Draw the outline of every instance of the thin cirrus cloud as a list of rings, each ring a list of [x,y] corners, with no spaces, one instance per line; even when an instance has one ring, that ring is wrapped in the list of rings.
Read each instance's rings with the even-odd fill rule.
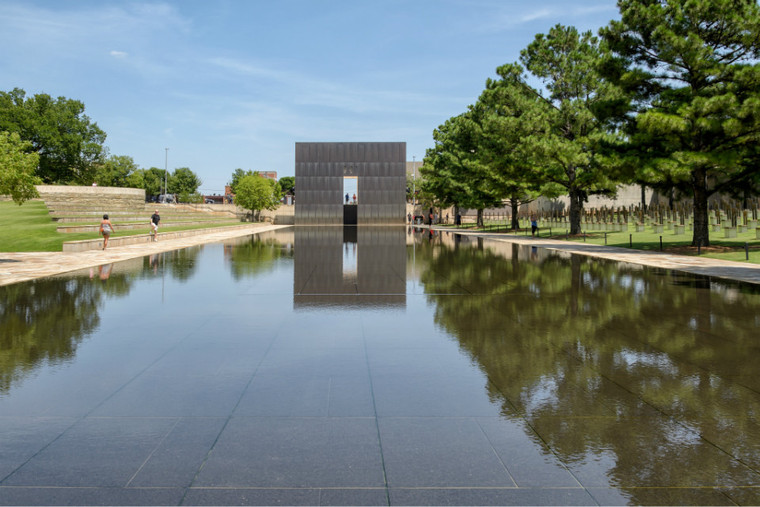
[[[112,50],[109,52],[110,56],[111,56],[118,59],[122,59],[127,57],[129,53],[122,51],[116,50]]]
[[[558,23],[569,24],[586,24],[590,18],[608,12],[613,15],[617,10],[615,0],[608,0],[602,2],[585,5],[559,4],[538,7],[530,10],[518,11],[512,8],[493,17],[491,22],[482,25],[480,30],[488,32],[498,32],[512,29],[522,25],[529,25],[537,22],[546,21],[550,24]]]
[[[426,111],[424,105],[433,102],[451,102],[452,98],[409,92],[402,89],[376,89],[315,78],[305,73],[283,70],[225,57],[207,59],[208,64],[228,74],[229,80],[241,75],[258,78],[267,84],[273,99],[277,97],[295,106],[316,106],[342,110],[358,114],[382,111],[388,112],[396,110],[408,112],[412,109],[419,109],[421,114]]]

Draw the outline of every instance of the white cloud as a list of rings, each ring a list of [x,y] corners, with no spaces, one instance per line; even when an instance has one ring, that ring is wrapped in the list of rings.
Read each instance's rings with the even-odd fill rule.
[[[612,18],[617,11],[615,0],[598,0],[597,2],[584,5],[574,5],[570,3],[551,3],[540,5],[535,3],[526,9],[522,10],[512,5],[500,8],[489,17],[490,21],[479,25],[479,31],[490,32],[498,32],[512,29],[522,25],[527,25],[539,21],[546,21],[550,24],[561,23],[567,25],[582,25],[591,17],[609,12]]]
[[[121,59],[122,58],[126,58],[128,55],[128,53],[123,51],[113,50],[109,53],[112,57]]]
[[[552,17],[557,15],[559,11],[552,10],[547,8],[543,8],[536,11],[528,13],[518,17],[517,20],[518,23],[524,23],[536,20],[541,19]]]

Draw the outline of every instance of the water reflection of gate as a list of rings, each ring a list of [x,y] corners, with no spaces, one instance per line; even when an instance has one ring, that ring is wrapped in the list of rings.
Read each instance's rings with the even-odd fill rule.
[[[406,261],[405,228],[399,227],[296,227],[295,236],[294,308],[334,306],[364,308],[369,307],[402,307],[406,305]]]

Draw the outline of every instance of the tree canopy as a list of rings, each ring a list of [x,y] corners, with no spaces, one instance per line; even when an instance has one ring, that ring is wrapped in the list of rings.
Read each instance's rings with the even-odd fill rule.
[[[287,193],[289,191],[295,193],[295,176],[286,176],[279,179],[278,183],[280,184],[281,189],[283,193]]]
[[[752,161],[760,135],[760,66],[756,63],[760,53],[760,8],[755,0],[619,0],[618,4],[622,17],[600,31],[612,51],[609,79],[636,92],[635,129],[631,138],[639,152],[651,154],[640,168],[637,177],[653,184],[666,182],[694,198],[695,213],[692,245],[709,245],[707,198],[713,193],[731,190],[746,185],[757,176],[756,164]]]
[[[101,186],[124,187],[132,186],[132,183],[136,183],[140,182],[139,178],[132,176],[139,168],[132,158],[124,155],[120,156],[113,155],[108,157],[105,161],[96,165],[94,176],[94,181]],[[138,185],[137,188],[142,188],[142,185]]]
[[[426,181],[423,188],[442,204],[476,208],[486,204],[487,198],[511,202],[514,208],[540,194],[550,199],[563,194],[569,196],[570,233],[580,233],[582,209],[587,197],[594,194],[613,195],[620,184],[639,183],[675,196],[694,199],[694,246],[709,245],[708,198],[717,192],[745,200],[760,187],[760,38],[760,7],[755,0],[618,0],[621,17],[600,30],[600,38],[560,24],[539,35],[521,52],[520,63],[508,63],[497,68],[498,79],[488,79],[479,99],[463,113],[451,118],[433,132],[434,146],[427,151],[422,171]]]
[[[531,169],[544,195],[550,197],[560,188],[570,198],[570,234],[581,233],[580,223],[583,204],[590,194],[613,194],[617,184],[612,168],[612,161],[603,155],[603,144],[613,142],[613,134],[608,130],[600,113],[606,109],[600,105],[617,97],[616,90],[599,77],[597,67],[601,54],[598,40],[590,32],[580,33],[573,27],[557,25],[546,34],[539,34],[521,53],[521,61],[528,70],[546,86],[547,96],[534,101],[529,116],[528,130],[520,142],[526,143],[525,153],[531,154]]]
[[[237,188],[240,182],[245,176],[249,176],[258,175],[258,173],[251,170],[246,171],[240,168],[238,168],[233,171],[229,184],[229,185],[233,193],[237,195]]]
[[[28,153],[29,143],[21,140],[19,134],[0,131],[0,195],[10,195],[14,202],[20,204],[39,195],[34,185],[40,183],[40,179],[33,175],[37,166],[39,157],[37,153]]]
[[[85,108],[82,102],[62,97],[55,99],[46,94],[38,94],[27,98],[24,90],[16,88],[10,92],[0,92],[0,130],[19,134],[21,139],[30,143],[29,148],[40,156],[36,173],[45,183],[90,184],[94,179],[96,164],[102,160],[106,134],[84,112]]]
[[[607,129],[606,104],[621,99],[616,88],[601,80],[595,69],[601,53],[598,40],[588,32],[581,34],[574,28],[557,25],[546,34],[539,34],[521,54],[522,65],[508,64],[497,69],[500,79],[488,80],[478,102],[434,131],[435,147],[428,151],[422,171],[426,179],[426,188],[448,204],[481,210],[489,206],[500,206],[504,199],[514,203],[531,201],[539,192],[549,198],[565,193],[570,199],[570,233],[579,234],[583,202],[592,194],[611,194],[615,191],[614,164],[603,146],[614,143],[615,135]],[[529,80],[542,82],[545,88],[541,91],[530,85]]]
[[[271,210],[276,209],[280,202],[282,196],[279,184],[273,180],[259,176],[255,171],[253,174],[243,176],[237,183],[235,200],[236,204],[252,212],[257,220],[260,216],[260,212],[264,209]]]
[[[168,188],[168,192],[174,194],[191,194],[196,193],[203,181],[188,167],[181,167],[176,169],[169,175]]]

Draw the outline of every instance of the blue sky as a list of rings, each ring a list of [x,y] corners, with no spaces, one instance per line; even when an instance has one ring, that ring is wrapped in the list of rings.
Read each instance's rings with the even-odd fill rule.
[[[618,15],[614,0],[541,1],[485,0],[378,0],[374,1],[238,0],[190,0],[157,2],[90,0],[0,0],[0,91],[22,88],[29,94],[41,93],[82,100],[87,115],[107,133],[106,145],[112,155],[130,155],[140,167],[164,167],[167,147],[169,169],[188,166],[201,177],[203,193],[221,192],[235,168],[277,171],[279,176],[294,175],[294,143],[301,141],[406,141],[408,159],[420,160],[432,143],[432,130],[473,103],[498,65],[518,60],[520,50],[557,22],[595,31]]]

